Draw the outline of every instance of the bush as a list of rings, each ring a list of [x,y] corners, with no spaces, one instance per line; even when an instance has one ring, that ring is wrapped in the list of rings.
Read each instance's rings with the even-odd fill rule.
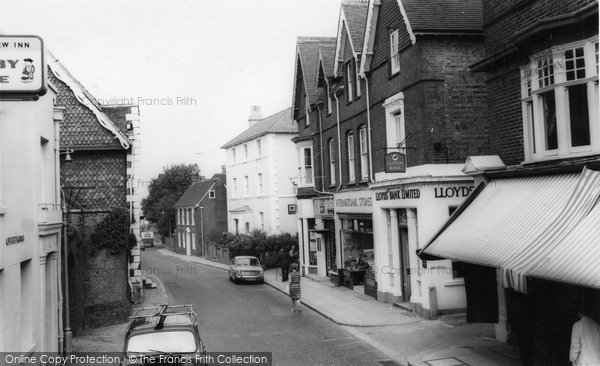
[[[265,268],[272,268],[277,267],[277,260],[278,254],[281,249],[289,251],[293,245],[298,249],[298,240],[297,235],[293,236],[288,233],[272,235],[267,236],[265,232],[260,230],[255,230],[248,234],[239,234],[223,233],[218,243],[229,248],[229,254],[230,258],[241,255],[250,255],[258,257]]]
[[[91,242],[87,252],[91,255],[95,255],[98,250],[103,249],[107,249],[108,253],[113,254],[119,254],[123,251],[129,249],[131,244],[129,228],[129,214],[127,210],[120,208],[116,208],[107,215],[96,227],[91,236]]]

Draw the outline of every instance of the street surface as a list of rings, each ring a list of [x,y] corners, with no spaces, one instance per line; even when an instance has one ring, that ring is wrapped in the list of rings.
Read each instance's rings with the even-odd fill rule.
[[[142,255],[142,263],[143,273],[150,273],[160,278],[167,291],[170,304],[193,304],[200,324],[200,332],[209,352],[273,352],[273,365],[393,365],[385,354],[318,314],[304,307],[301,313],[292,312],[289,297],[265,284],[235,284],[229,281],[227,271],[162,255],[154,249],[146,249]]]

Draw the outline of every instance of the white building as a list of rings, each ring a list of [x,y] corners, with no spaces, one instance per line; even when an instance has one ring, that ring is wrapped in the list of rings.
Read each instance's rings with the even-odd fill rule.
[[[53,105],[57,91],[50,85],[46,94],[35,101],[1,101],[0,106],[0,352],[57,352],[62,345],[62,303],[60,283],[60,258],[62,218],[59,165],[59,124],[62,119],[62,108]]]
[[[249,128],[222,146],[226,151],[228,226],[228,231],[234,233],[248,233],[255,229],[264,230],[267,234],[296,233],[296,196],[291,179],[297,175],[296,156],[296,148],[291,139],[297,135],[297,126],[291,118],[290,107],[267,118],[262,118],[259,107],[252,107],[249,123]]]

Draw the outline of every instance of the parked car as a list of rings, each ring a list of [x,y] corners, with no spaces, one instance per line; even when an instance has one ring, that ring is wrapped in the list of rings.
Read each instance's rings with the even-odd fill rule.
[[[229,267],[229,279],[237,284],[240,281],[255,281],[261,283],[264,281],[264,272],[259,260],[255,257],[251,256],[237,256],[233,258]]]
[[[125,336],[121,365],[141,365],[146,366],[167,364],[171,365],[206,364],[206,355],[205,346],[200,336],[198,326],[196,314],[191,305],[162,305],[158,307],[154,307],[135,309],[134,314],[130,319]]]

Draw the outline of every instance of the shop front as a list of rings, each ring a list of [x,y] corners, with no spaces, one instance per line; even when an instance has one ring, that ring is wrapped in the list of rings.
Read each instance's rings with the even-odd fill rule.
[[[334,196],[334,203],[336,230],[339,234],[336,238],[340,254],[337,260],[338,275],[340,284],[353,289],[358,286],[359,292],[365,284],[365,280],[371,276],[371,269],[375,264],[375,253],[373,235],[373,199],[371,191],[364,190],[339,193]],[[373,286],[372,281],[368,281],[368,286]]]
[[[317,274],[321,276],[331,276],[331,274],[337,275],[337,252],[335,242],[335,231],[333,197],[327,197],[313,198],[313,203],[315,222],[313,229],[310,232],[310,238],[309,255],[317,269]]]
[[[374,247],[375,259],[374,273],[378,286],[377,299],[384,302],[403,303],[427,318],[435,318],[438,314],[463,311],[466,306],[464,284],[459,263],[448,260],[428,264],[417,257],[417,251],[439,230],[456,208],[462,204],[475,188],[473,178],[460,174],[451,176],[414,179],[402,179],[380,182],[371,186],[374,192],[373,211],[373,224],[376,238]]]

